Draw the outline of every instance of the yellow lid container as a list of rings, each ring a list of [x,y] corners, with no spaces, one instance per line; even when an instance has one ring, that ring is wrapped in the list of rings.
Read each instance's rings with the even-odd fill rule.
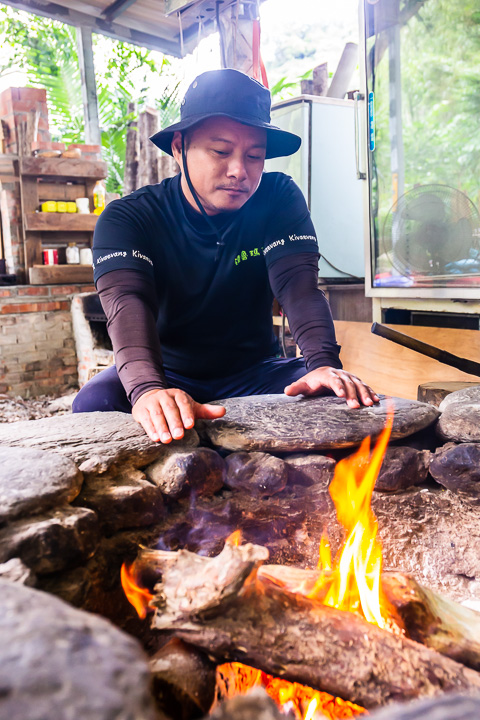
[[[44,212],[56,212],[57,210],[57,203],[54,201],[46,201],[41,204],[41,211]]]
[[[66,203],[67,207],[67,213],[76,213],[77,211],[77,207],[75,202],[68,202]]]
[[[56,211],[60,213],[64,213],[67,212],[67,202],[63,201],[57,201],[56,204]]]

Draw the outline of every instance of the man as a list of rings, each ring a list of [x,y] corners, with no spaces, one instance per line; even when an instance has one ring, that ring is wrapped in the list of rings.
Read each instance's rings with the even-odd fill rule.
[[[176,158],[182,173],[109,204],[97,221],[94,239],[94,278],[107,318],[117,365],[98,374],[82,388],[74,402],[73,412],[112,410],[131,412],[152,440],[164,443],[183,437],[184,429],[193,427],[196,418],[215,418],[224,415],[225,409],[205,402],[232,396],[284,392],[291,395],[333,392],[354,408],[379,401],[374,392],[355,376],[342,370],[329,305],[318,287],[318,249],[315,233],[304,198],[292,179],[280,173],[264,173],[264,159],[292,154],[300,148],[300,137],[270,125],[270,92],[258,82],[235,70],[227,69],[202,73],[189,87],[181,106],[181,121],[157,133],[150,139],[160,148]],[[303,358],[280,359],[272,325],[272,302],[274,295],[282,305]]]

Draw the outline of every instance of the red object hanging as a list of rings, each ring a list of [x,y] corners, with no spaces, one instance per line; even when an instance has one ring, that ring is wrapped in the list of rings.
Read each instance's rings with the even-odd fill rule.
[[[253,36],[252,47],[253,69],[253,77],[257,80],[262,82],[265,87],[269,88],[265,67],[261,56],[260,47],[260,21],[257,19],[253,21]]]

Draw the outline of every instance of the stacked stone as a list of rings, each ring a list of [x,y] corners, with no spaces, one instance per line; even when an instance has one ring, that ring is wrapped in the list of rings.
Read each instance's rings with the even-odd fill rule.
[[[431,405],[398,399],[382,400],[378,406],[351,411],[340,398],[288,398],[284,396],[260,396],[225,400],[226,416],[214,421],[202,421],[181,440],[166,446],[152,443],[130,416],[119,413],[72,415],[0,425],[0,575],[9,592],[0,594],[0,618],[6,601],[14,605],[12,585],[18,589],[18,603],[25,606],[24,593],[34,593],[31,603],[46,609],[44,591],[56,595],[69,603],[104,616],[154,646],[147,622],[139,620],[125,597],[119,581],[121,564],[134,561],[140,544],[175,549],[182,547],[205,554],[217,553],[233,530],[240,530],[244,541],[267,546],[271,562],[316,568],[320,538],[326,529],[334,553],[344,539],[328,489],[338,461],[354,451],[366,436],[379,436],[393,402],[395,412],[390,446],[372,500],[383,545],[385,569],[411,573],[419,582],[461,601],[480,599],[480,506],[472,500],[474,479],[465,484],[447,481],[433,468],[461,452],[464,466],[480,452],[480,438],[475,435],[480,396],[471,391],[467,398],[450,396],[435,430],[440,411]],[[10,631],[2,625],[0,648],[38,636],[30,627],[43,624],[40,615],[31,620],[27,612],[26,631],[19,614]],[[86,618],[83,632],[65,630],[67,646],[77,649],[95,631]],[[25,692],[25,677],[34,677],[37,671],[27,664],[16,686],[13,670],[4,683],[21,697]],[[125,717],[150,717],[142,679],[135,697],[145,710]],[[74,713],[75,717],[111,717],[106,710],[93,715],[88,704]],[[64,617],[64,611],[54,598],[51,613]],[[12,665],[13,659],[0,653],[0,668]],[[0,698],[0,715],[9,693]],[[127,664],[132,656],[119,649]],[[459,431],[458,417],[467,418]],[[445,439],[455,444],[437,447]],[[107,660],[96,656],[100,666]]]

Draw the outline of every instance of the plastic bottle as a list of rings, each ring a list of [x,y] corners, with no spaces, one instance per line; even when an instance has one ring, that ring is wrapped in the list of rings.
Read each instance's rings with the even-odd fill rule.
[[[105,188],[102,180],[98,180],[95,185],[93,191],[94,210],[94,214],[99,215],[101,214],[105,207]]]
[[[68,243],[66,250],[66,264],[79,264],[80,260],[80,254],[78,246],[73,242]]]

